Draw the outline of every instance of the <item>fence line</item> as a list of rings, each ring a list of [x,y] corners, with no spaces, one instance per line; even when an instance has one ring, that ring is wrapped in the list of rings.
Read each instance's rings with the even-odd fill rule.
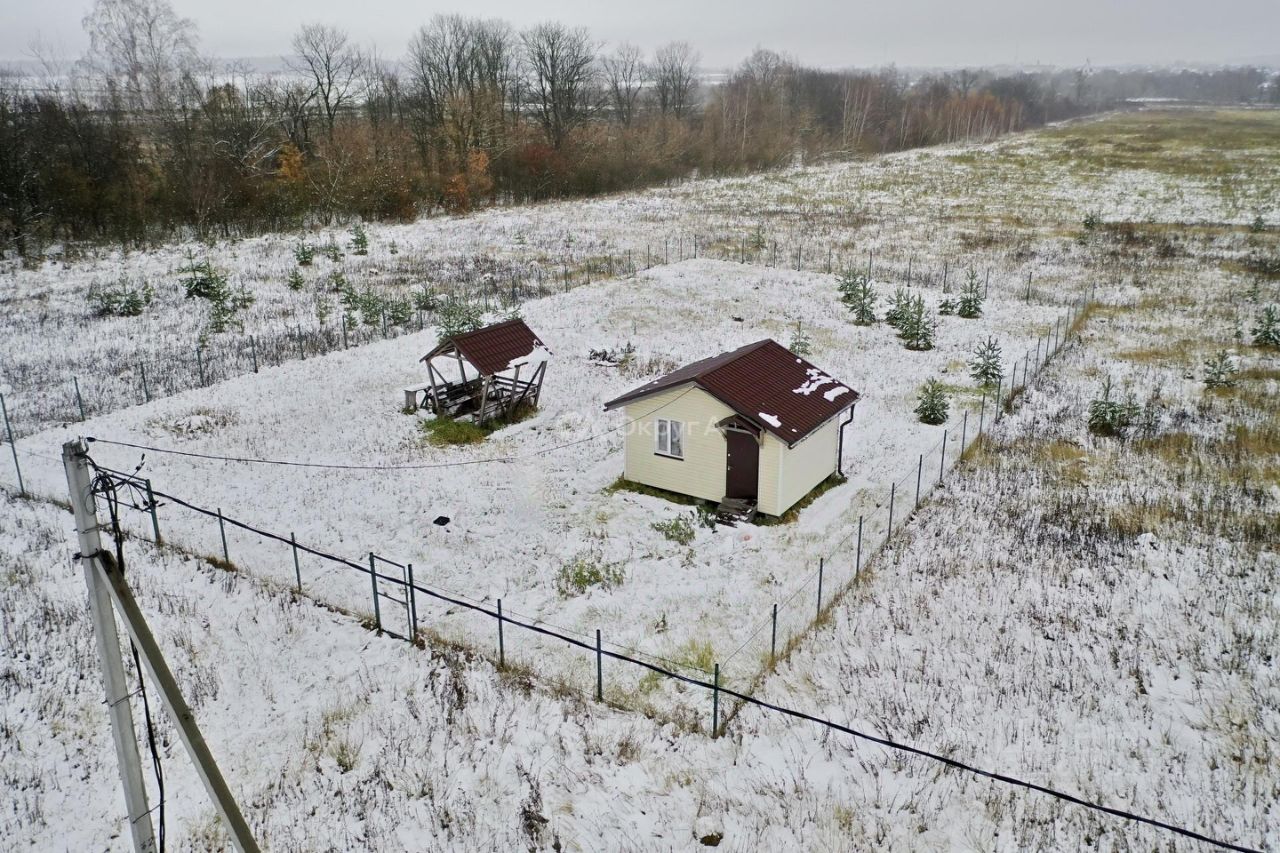
[[[1064,320],[1029,349],[1019,382],[1000,387],[994,397],[984,394],[981,411],[990,403],[993,417],[968,430],[969,414],[978,409],[966,408],[948,424],[942,437],[888,486],[889,497],[870,513],[863,513],[796,586],[770,607],[768,615],[751,624],[743,643],[708,669],[586,635],[508,609],[488,608],[482,600],[434,585],[430,593],[414,580],[414,563],[371,551],[358,560],[343,558],[297,540],[296,534],[270,531],[154,488],[150,480],[110,469],[101,469],[139,489],[138,508],[146,513],[142,526],[155,542],[162,541],[159,508],[165,502],[217,522],[216,538],[207,547],[220,555],[214,562],[235,566],[237,543],[234,534],[244,533],[288,547],[290,557],[274,580],[301,593],[321,586],[326,593],[365,602],[360,609],[372,606],[370,627],[415,642],[420,635],[420,611],[415,597],[420,591],[443,603],[492,618],[499,663],[515,665],[529,652],[507,642],[503,629],[524,622],[538,625],[557,635],[572,638],[575,646],[590,650],[593,657],[567,666],[557,680],[593,695],[604,695],[601,657],[607,650],[693,677],[711,678],[727,692],[715,700],[715,725],[732,720],[742,706],[730,693],[750,694],[778,661],[786,657],[857,581],[868,564],[886,546],[965,453],[988,434],[1008,406],[1068,340],[1062,331],[1071,329],[1088,302],[1084,299],[1070,307]],[[363,576],[367,580],[363,594],[355,584],[338,591],[322,581],[334,568]],[[322,560],[329,568],[308,578],[302,557]],[[455,639],[473,647],[481,632],[463,630]],[[615,673],[610,676],[610,697],[616,701],[620,694]],[[620,691],[632,698],[641,692],[639,684]],[[435,632],[445,638],[444,619],[440,619]],[[855,501],[883,489],[859,492]],[[924,478],[925,461],[929,462],[929,479]],[[959,419],[960,433],[952,432]]]
[[[11,395],[32,396],[29,420],[11,426],[15,437],[24,437],[56,423],[72,422],[251,373],[270,367],[423,331],[436,311],[416,305],[407,311],[383,305],[379,316],[348,323],[348,311],[340,304],[337,321],[319,322],[315,327],[280,322],[252,334],[220,335],[204,343],[198,338],[188,346],[170,345],[143,357],[127,358],[110,374],[85,377],[74,372],[56,393],[36,378],[18,388],[22,376],[10,376]],[[540,262],[511,261],[505,282],[491,274],[477,284],[469,298],[480,302],[484,308],[516,308],[525,301],[565,292],[607,278],[630,277],[659,265],[701,258],[829,274],[853,267],[883,283],[948,287],[957,277],[949,259],[931,269],[917,265],[913,254],[905,262],[826,247],[826,251],[806,252],[806,242],[760,238],[749,243],[746,236],[674,233],[663,240],[660,253],[648,242],[642,259],[637,248]],[[996,283],[1028,301],[1045,295],[1001,276]],[[991,284],[991,266],[984,266],[984,298]],[[431,294],[447,300],[451,294]]]
[[[859,514],[856,523],[818,559],[818,569],[809,572],[771,608],[769,614],[754,625],[743,642],[719,662],[722,681],[749,694],[848,591],[855,584],[869,562],[883,550],[931,493],[944,482],[946,473],[992,430],[1003,414],[1067,342],[1067,335],[1092,300],[1092,295],[1075,301],[1047,333],[1010,363],[1021,366],[1016,377],[1011,370],[1007,388],[1002,381],[992,392],[985,390],[978,406],[965,407],[944,426],[942,436],[886,488],[883,484],[857,493],[849,506],[878,494],[885,499],[872,512]],[[740,705],[729,709],[728,718],[734,717]],[[991,418],[985,417],[990,399]],[[970,425],[971,413],[979,419]]]
[[[988,394],[984,392],[980,407],[961,410],[959,438],[954,435],[955,418],[949,422],[938,442],[919,456],[903,475],[889,484],[887,499],[877,503],[874,511],[860,514],[844,535],[821,556],[816,570],[810,570],[793,589],[770,608],[769,615],[757,620],[741,644],[717,662],[726,684],[755,684],[857,580],[865,567],[907,521],[916,508],[943,481],[946,471],[986,434],[1009,403],[1063,346],[1068,332],[1089,300],[1083,299],[1069,306],[1066,316],[1013,363],[1022,366],[1020,383],[1012,372],[1007,390],[1001,382],[995,390],[990,421],[986,417]],[[251,526],[220,516],[218,544],[224,561],[231,562],[225,524],[259,533]],[[148,489],[150,521],[154,540],[161,541],[158,515],[149,480],[137,480]],[[298,553],[316,556],[314,551],[302,545],[293,546],[294,585],[303,588]],[[379,577],[371,576],[375,623],[381,628]],[[25,492],[16,447],[11,447],[20,491]],[[629,650],[678,667],[675,662],[635,649]],[[874,489],[860,491],[854,499],[874,499]],[[969,413],[980,413],[975,429],[969,430]],[[379,558],[404,572],[407,565]],[[926,482],[923,475],[926,457],[931,475]],[[937,459],[937,481],[931,476]],[[690,667],[708,675],[711,671]]]

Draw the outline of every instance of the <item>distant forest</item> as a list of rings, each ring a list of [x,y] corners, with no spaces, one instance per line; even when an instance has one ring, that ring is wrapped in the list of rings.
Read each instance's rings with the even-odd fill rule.
[[[626,43],[605,49],[583,29],[551,22],[520,31],[501,21],[438,14],[412,35],[402,60],[390,63],[361,49],[341,29],[317,24],[302,26],[293,39],[286,72],[274,77],[240,72],[199,54],[197,28],[163,0],[99,0],[83,21],[92,47],[69,71],[50,72],[45,80],[0,75],[0,251],[36,256],[51,240],[85,240],[140,245],[177,236],[231,236],[349,219],[406,220],[427,213],[604,193],[704,175],[722,175],[998,135],[1112,107],[1127,98],[1173,98],[1215,102],[1280,101],[1280,84],[1263,70],[1169,71],[1063,70],[1002,74],[979,69],[910,76],[892,69],[835,71],[812,68],[768,50],[757,50],[721,80],[702,77],[699,55],[687,42],[672,42],[649,55]]]

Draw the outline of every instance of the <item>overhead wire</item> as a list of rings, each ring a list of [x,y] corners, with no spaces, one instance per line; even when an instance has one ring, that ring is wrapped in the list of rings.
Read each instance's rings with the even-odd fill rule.
[[[297,542],[297,548],[318,557],[346,565],[365,573],[373,572],[379,579],[399,584],[440,601],[487,615],[491,618],[605,657],[639,666],[661,676],[727,696],[769,712],[821,726],[885,748],[938,762],[948,767],[1004,784],[1019,787],[1097,812],[1169,832],[1223,849],[1248,853],[1260,853],[1257,849],[1214,838],[1203,833],[1138,813],[1112,807],[1057,789],[1008,774],[990,770],[919,747],[870,733],[806,712],[791,708],[705,680],[687,675],[605,647],[601,647],[543,625],[525,621],[512,614],[498,612],[483,605],[417,583],[409,584],[404,579],[382,574],[346,559]],[[227,521],[282,542],[294,542],[280,535],[261,530],[170,495],[162,496],[201,514],[217,515]]]

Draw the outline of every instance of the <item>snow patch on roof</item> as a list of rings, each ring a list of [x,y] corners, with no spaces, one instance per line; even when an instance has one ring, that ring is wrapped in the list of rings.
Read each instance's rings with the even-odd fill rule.
[[[836,382],[833,378],[816,368],[811,367],[806,370],[808,378],[800,387],[793,389],[793,393],[808,396],[820,388],[824,385]]]
[[[550,360],[551,354],[545,347],[540,344],[535,344],[531,351],[524,356],[517,357],[512,359],[508,362],[507,368],[512,369],[523,366],[536,366]]]
[[[848,393],[850,389],[843,386],[837,386],[837,387],[830,389],[823,394],[824,398],[829,401],[833,401],[843,394]]]
[[[763,421],[776,428],[781,428],[781,420],[775,415],[763,412],[759,412],[758,417]]]

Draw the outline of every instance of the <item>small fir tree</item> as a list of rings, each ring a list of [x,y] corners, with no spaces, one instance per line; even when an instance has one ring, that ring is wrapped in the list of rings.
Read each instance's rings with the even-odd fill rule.
[[[983,298],[978,275],[974,268],[967,271],[966,280],[957,304],[957,315],[966,319],[975,319],[980,317],[982,313]]]
[[[877,300],[877,296],[871,283],[867,276],[861,272],[847,271],[838,276],[838,287],[841,294],[841,300],[851,313],[853,324],[861,326],[873,325],[877,320],[874,310]]]
[[[915,351],[926,351],[932,349],[934,345],[934,336],[936,328],[936,321],[928,315],[922,295],[910,300],[909,306],[898,326],[900,336],[903,340],[907,349]]]
[[[440,340],[443,341],[460,334],[476,330],[482,326],[482,313],[478,307],[464,300],[458,299],[451,299],[443,304],[438,311],[437,320],[440,331]]]
[[[898,287],[889,302],[889,306],[885,314],[885,322],[892,327],[899,329],[902,321],[911,308],[912,298],[905,288]]]
[[[1211,358],[1204,362],[1205,371],[1204,380],[1205,386],[1212,389],[1233,387],[1235,383],[1235,377],[1237,370],[1234,360],[1225,350],[1221,350]]]
[[[939,304],[938,313],[942,316],[950,316],[956,314],[957,310],[957,303],[949,298],[944,298]]]
[[[804,330],[801,322],[797,321],[795,332],[788,348],[797,356],[806,357],[812,353],[812,343],[810,338]]]
[[[973,358],[970,363],[971,376],[978,385],[984,388],[994,387],[1000,382],[1003,376],[1003,370],[1001,362],[1002,355],[1000,347],[994,338],[989,338],[984,342],[980,343],[975,350]]]
[[[1261,347],[1280,347],[1280,310],[1274,304],[1265,307],[1259,315],[1256,322],[1251,329],[1254,345]]]
[[[949,412],[949,400],[944,386],[935,379],[928,379],[919,392],[918,404],[914,411],[922,423],[933,425],[939,425],[946,422]]]
[[[356,222],[350,230],[351,235],[350,246],[353,254],[359,256],[364,256],[368,254],[368,237],[365,229],[362,223]]]
[[[1112,380],[1108,376],[1104,382],[1102,397],[1091,401],[1089,408],[1088,426],[1092,433],[1104,436],[1120,436],[1135,423],[1141,413],[1140,408],[1130,395],[1123,403],[1112,399]]]
[[[337,262],[341,260],[343,256],[342,251],[331,235],[328,243],[322,249],[323,254],[332,262]]]
[[[297,243],[294,249],[294,255],[298,266],[309,266],[312,264],[315,250],[311,245],[304,241]]]
[[[297,291],[302,290],[305,284],[305,280],[299,269],[294,268],[288,277],[286,283],[290,290]]]

